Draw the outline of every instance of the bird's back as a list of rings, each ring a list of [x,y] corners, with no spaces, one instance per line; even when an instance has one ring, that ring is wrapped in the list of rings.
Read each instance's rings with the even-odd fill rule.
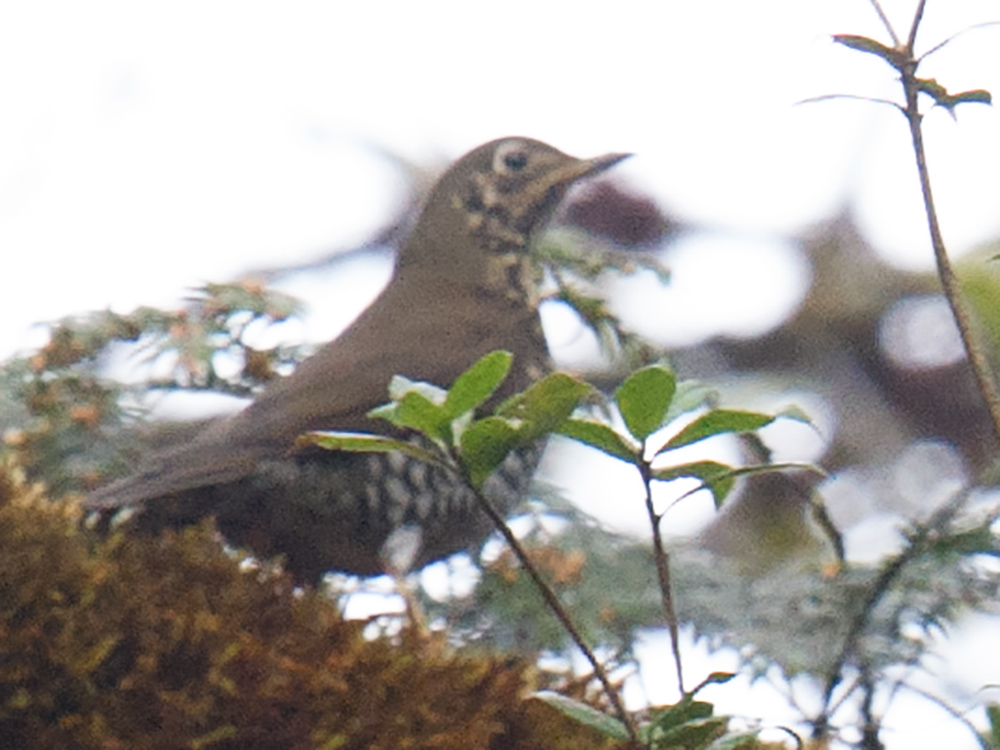
[[[307,431],[324,430],[387,432],[388,424],[367,417],[369,411],[388,400],[388,384],[395,374],[447,386],[480,356],[499,348],[515,354],[510,377],[500,396],[524,387],[545,368],[546,354],[537,311],[526,309],[500,297],[470,291],[438,281],[437,287],[443,292],[413,308],[408,303],[406,286],[391,287],[339,338],[325,345],[290,375],[271,384],[260,397],[236,415],[211,422],[197,436],[148,456],[136,474],[93,492],[88,500],[92,508],[107,509],[193,492],[203,487],[234,482],[256,471],[261,463],[287,458],[297,438]]]

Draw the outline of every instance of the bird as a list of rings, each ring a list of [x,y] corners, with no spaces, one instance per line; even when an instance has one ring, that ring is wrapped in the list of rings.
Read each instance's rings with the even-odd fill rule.
[[[479,358],[496,349],[512,353],[511,373],[486,408],[531,384],[552,369],[539,316],[539,274],[529,255],[531,244],[573,184],[607,170],[630,155],[619,152],[580,160],[540,141],[524,137],[506,137],[479,146],[448,167],[431,190],[407,238],[401,243],[388,285],[343,333],[304,360],[291,374],[271,382],[243,411],[186,431],[181,443],[159,448],[137,461],[135,472],[90,492],[84,505],[106,520],[124,508],[133,509],[124,524],[149,534],[212,517],[227,542],[264,559],[277,557],[298,582],[315,583],[331,570],[365,577],[391,572],[391,543],[411,530],[416,541],[403,566],[411,571],[482,543],[493,529],[469,488],[451,473],[399,453],[373,454],[292,448],[303,433],[326,430],[376,432],[407,440],[415,437],[367,416],[370,410],[386,402],[389,381],[397,375],[446,387]],[[535,447],[515,450],[483,485],[484,494],[506,515],[524,498],[542,449]]]

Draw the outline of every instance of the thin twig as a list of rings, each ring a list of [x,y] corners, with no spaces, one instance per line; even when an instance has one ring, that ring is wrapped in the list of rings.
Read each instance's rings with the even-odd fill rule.
[[[910,684],[901,684],[900,687],[923,697],[939,706],[948,713],[955,719],[962,723],[977,740],[983,750],[991,750],[991,746],[987,742],[973,723],[966,717],[964,713],[952,706],[943,699],[931,693]]]
[[[808,98],[795,102],[795,105],[807,104],[836,99],[845,99],[872,102],[882,104],[886,104],[898,109],[901,109],[897,103],[889,100],[873,97],[849,94],[827,94]]]
[[[880,722],[875,715],[873,707],[875,685],[867,665],[862,671],[860,683],[863,688],[863,695],[861,708],[862,724],[862,739],[859,747],[863,750],[884,750],[884,746],[879,738]]]
[[[921,129],[922,116],[918,106],[920,83],[915,73],[920,61],[914,54],[915,41],[927,0],[919,0],[908,35],[906,47],[902,48],[877,0],[870,1],[892,38],[897,54],[885,60],[899,71],[905,94],[906,107],[900,107],[909,125],[931,240],[940,280],[980,390],[990,414],[996,436],[1000,441],[1000,396],[986,354],[973,333],[971,319],[946,252],[934,204]],[[829,718],[832,714],[833,692],[844,677],[843,672],[850,659],[859,659],[862,672],[861,685],[867,682],[866,666],[859,652],[861,637],[870,624],[875,608],[889,591],[908,564],[926,553],[929,542],[936,532],[947,527],[968,498],[967,490],[958,495],[911,534],[908,546],[898,555],[886,561],[849,621],[847,633],[835,662],[827,673],[822,712],[813,722],[813,736],[818,739],[824,737],[829,730]],[[871,688],[866,684],[867,693],[862,710],[866,718],[866,741],[873,747],[881,747],[870,706]]]
[[[660,526],[661,516],[656,513],[653,504],[651,488],[651,465],[644,460],[639,465],[645,489],[645,503],[653,534],[654,554],[663,605],[675,663],[677,683],[681,697],[685,694],[681,657],[680,652],[678,623],[673,600],[669,567],[669,556],[664,546]]]
[[[871,3],[880,19],[887,30],[892,40],[894,46],[898,47],[900,43],[898,38],[892,26],[882,8],[877,0],[871,0]]]
[[[911,25],[906,48],[910,58],[914,58],[915,41],[925,8],[926,0],[919,0],[917,8],[915,12],[913,21]]]
[[[642,746],[635,723],[626,710],[606,671],[585,641],[557,596],[535,567],[517,538],[506,523],[505,519],[496,509],[490,500],[469,481],[469,487],[473,489],[479,505],[502,535],[522,567],[527,573],[539,591],[546,604],[559,621],[590,664],[595,676],[601,684],[619,719],[624,725],[634,746],[638,748]]]
[[[974,332],[971,316],[962,297],[960,286],[950,263],[942,236],[934,203],[922,134],[921,122],[922,118],[918,106],[919,85],[916,72],[919,61],[913,54],[913,46],[925,3],[921,0],[918,6],[910,32],[905,62],[899,68],[905,93],[906,105],[903,111],[908,121],[937,270],[944,292],[957,326],[979,389],[985,401],[992,420],[995,437],[1000,441],[1000,393],[990,367],[988,356]]]
[[[919,61],[922,62],[931,55],[935,53],[953,41],[958,37],[970,31],[991,26],[1000,25],[1000,21],[990,21],[972,25],[953,34],[931,48],[920,56]]]

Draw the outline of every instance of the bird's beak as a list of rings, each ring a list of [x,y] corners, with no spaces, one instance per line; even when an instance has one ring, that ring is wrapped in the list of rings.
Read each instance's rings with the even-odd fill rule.
[[[579,176],[591,176],[605,171],[633,155],[630,153],[612,153],[588,160],[583,160],[583,164],[588,168]]]
[[[541,194],[554,187],[564,191],[580,180],[594,176],[607,170],[630,156],[628,153],[614,153],[590,159],[570,159],[560,168],[553,170],[547,176],[547,180],[539,181],[537,193]]]
[[[633,154],[606,154],[603,156],[599,156],[595,159],[583,159],[580,166],[584,168],[579,177],[591,177],[596,174],[606,171],[619,162],[624,161]]]

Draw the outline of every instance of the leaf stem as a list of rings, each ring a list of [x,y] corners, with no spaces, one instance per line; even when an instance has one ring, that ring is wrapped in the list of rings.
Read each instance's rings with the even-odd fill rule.
[[[678,689],[682,697],[685,695],[682,664],[680,653],[678,622],[673,600],[669,567],[669,556],[664,546],[660,526],[661,516],[656,513],[653,505],[651,484],[652,480],[652,468],[649,462],[644,460],[635,465],[640,469],[645,489],[645,503],[653,535],[654,554],[664,611],[671,640],[671,645],[675,664]]]
[[[620,720],[624,725],[634,746],[642,747],[637,728],[632,718],[626,710],[619,694],[613,685],[607,673],[575,625],[556,594],[544,579],[531,561],[522,545],[490,500],[466,477],[466,483],[474,492],[480,507],[501,534],[523,568],[532,580],[546,604],[562,625],[589,663]]]

